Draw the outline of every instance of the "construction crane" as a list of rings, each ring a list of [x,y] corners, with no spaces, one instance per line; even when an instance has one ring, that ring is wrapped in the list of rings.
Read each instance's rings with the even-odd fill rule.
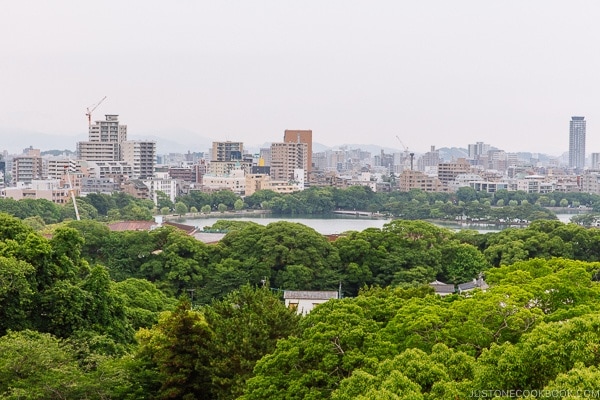
[[[88,118],[88,123],[90,127],[91,125],[91,119],[92,113],[107,97],[108,96],[104,96],[100,101],[95,104],[91,105],[92,106],[87,107],[86,115]]]
[[[410,167],[411,171],[413,170],[414,154],[414,152],[409,152],[409,150],[407,146],[403,143],[398,135],[395,136],[403,148],[405,152],[405,158],[411,157],[410,158]]]

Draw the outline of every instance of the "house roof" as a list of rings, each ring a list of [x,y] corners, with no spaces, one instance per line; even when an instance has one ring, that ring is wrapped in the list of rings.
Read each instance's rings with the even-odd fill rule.
[[[177,223],[175,223],[170,221],[166,221],[162,223],[164,224],[162,225],[168,225],[182,230],[191,235],[192,234],[197,230],[197,228],[193,226]]]
[[[429,286],[433,287],[436,293],[442,293],[447,294],[454,293],[455,291],[455,286],[452,284],[447,284],[443,282],[439,281],[435,281],[431,282],[430,281]]]
[[[463,283],[458,285],[458,287],[459,291],[463,291],[470,290],[477,288],[480,288],[484,290],[488,288],[489,287],[486,282],[482,279],[481,278],[472,281]]]
[[[338,299],[338,291],[284,291],[284,299],[302,299],[319,300]]]
[[[111,231],[130,231],[151,230],[159,225],[154,221],[121,221],[119,222],[112,223],[108,225],[108,226]]]
[[[461,290],[467,290],[476,288],[477,286],[476,282],[472,282],[471,280],[471,282],[461,283],[463,284],[458,284],[458,289]]]
[[[144,230],[148,231],[157,228],[161,226],[161,224],[154,221],[121,221],[119,222],[112,223],[108,225],[108,226],[111,231],[140,231]],[[172,226],[178,229],[182,230],[188,234],[191,235],[196,231],[196,227],[182,224],[175,223],[167,221],[162,223],[162,226]]]

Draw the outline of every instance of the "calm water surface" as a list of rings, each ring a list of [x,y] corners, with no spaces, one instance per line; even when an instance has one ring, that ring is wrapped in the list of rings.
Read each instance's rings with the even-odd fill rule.
[[[225,216],[203,218],[185,219],[182,223],[189,225],[196,226],[200,228],[211,226],[219,220],[225,219],[229,220],[254,222],[263,225],[281,221],[300,223],[311,228],[320,233],[325,235],[338,234],[349,231],[361,231],[368,228],[382,228],[384,224],[391,221],[388,219],[376,219],[341,216],[331,216],[320,218],[312,218],[308,216],[299,216],[295,217],[289,216],[274,218],[271,216],[253,215],[248,217],[236,216],[229,217]]]
[[[325,235],[338,234],[349,231],[361,231],[368,228],[381,228],[392,219],[373,219],[364,217],[344,216],[335,215],[317,218],[310,216],[288,216],[276,218],[270,215],[229,216],[225,215],[184,219],[176,221],[185,224],[202,228],[211,226],[219,220],[227,219],[229,220],[254,222],[263,225],[267,225],[275,222],[284,221],[300,223],[311,228],[320,233]],[[468,229],[475,230],[481,233],[498,232],[507,227],[505,226],[497,226],[473,225],[463,224],[449,221],[447,222],[435,222],[434,225],[456,231],[464,229]],[[575,213],[569,214],[556,214],[561,222],[568,223],[570,219]]]

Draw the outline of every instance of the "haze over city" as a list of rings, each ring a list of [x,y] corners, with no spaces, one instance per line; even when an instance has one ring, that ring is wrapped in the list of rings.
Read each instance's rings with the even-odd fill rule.
[[[132,136],[153,136],[160,153],[160,139],[188,143],[191,150],[207,150],[193,146],[200,139],[242,141],[251,145],[280,140],[285,129],[313,129],[315,142],[331,146],[346,143],[361,143],[400,148],[396,135],[412,150],[425,153],[430,146],[463,147],[480,140],[507,151],[529,151],[560,155],[568,150],[569,121],[572,115],[585,116],[587,123],[587,152],[600,152],[600,135],[596,134],[600,113],[600,54],[594,49],[600,33],[600,3],[589,1],[526,1],[484,2],[478,1],[372,2],[362,1],[160,2],[156,0],[87,2],[64,0],[50,2],[24,1],[4,3],[0,21],[0,89],[0,133],[4,139],[0,149],[16,150],[36,143],[21,142],[24,132],[43,132],[74,143],[87,136],[86,109],[108,96],[94,112],[93,120],[104,118],[104,114],[118,114]]]

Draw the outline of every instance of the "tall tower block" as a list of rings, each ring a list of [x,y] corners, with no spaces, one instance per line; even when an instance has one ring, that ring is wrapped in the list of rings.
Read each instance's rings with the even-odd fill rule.
[[[581,116],[573,116],[570,121],[569,138],[569,167],[579,169],[583,169],[585,165],[585,155],[586,133],[586,124],[585,117]]]
[[[284,142],[289,143],[303,143],[307,144],[307,169],[306,171],[308,175],[312,170],[312,130],[285,130],[284,135]]]

